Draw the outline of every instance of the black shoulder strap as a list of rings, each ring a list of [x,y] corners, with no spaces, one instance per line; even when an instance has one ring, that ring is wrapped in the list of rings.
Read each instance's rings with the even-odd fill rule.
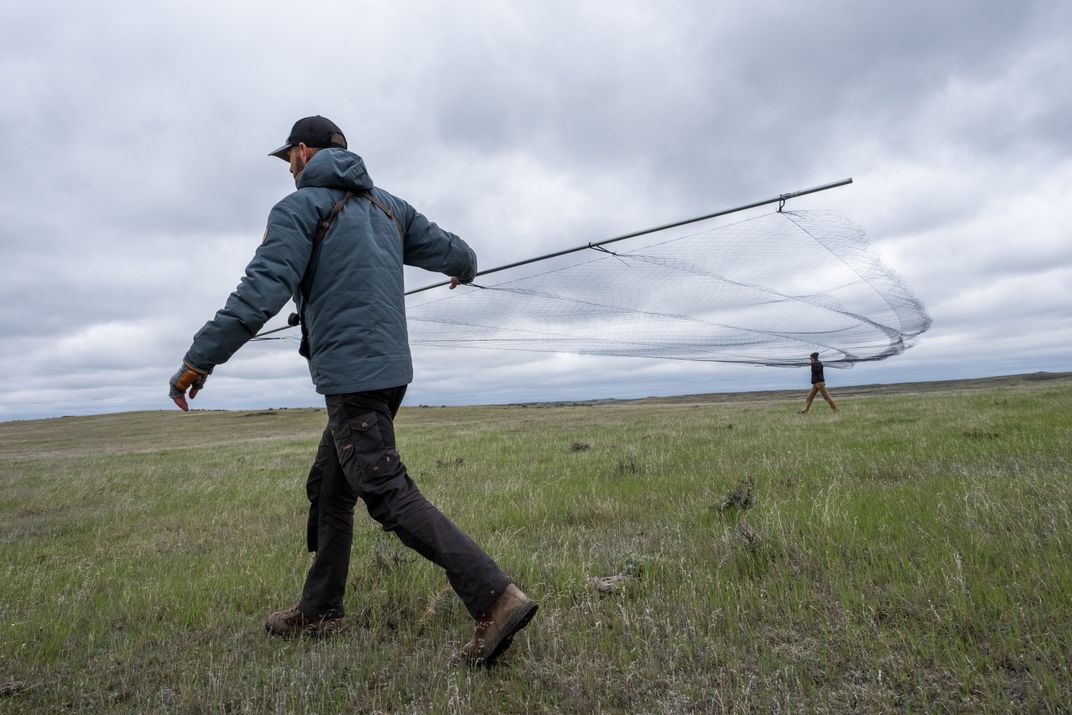
[[[371,190],[364,190],[360,195],[367,199],[376,206],[390,218],[394,224],[403,242],[406,235],[392,210],[374,196]]]
[[[312,248],[309,261],[300,284],[302,303],[299,313],[291,314],[288,320],[289,325],[301,324],[302,342],[299,352],[308,359],[308,335],[304,315],[317,263],[317,250],[329,230],[336,216],[340,213],[347,201],[355,195],[353,191],[348,191],[334,206],[329,216],[318,224],[312,243]],[[368,200],[382,211],[394,224],[399,234],[400,239],[404,241],[405,233],[400,223],[391,209],[374,196],[371,190],[366,189],[358,194]]]
[[[313,239],[312,248],[310,259],[301,283],[303,303],[307,300],[315,272],[316,260],[316,251],[330,229],[332,223],[347,201],[355,195],[353,191],[348,191],[334,206],[329,216],[318,224],[317,231]],[[366,189],[357,194],[368,200],[377,207],[393,222],[400,237],[404,241],[405,233],[392,210],[373,195],[371,190]]]
[[[316,251],[329,230],[334,220],[348,200],[353,197],[354,192],[348,191],[334,206],[329,216],[318,224],[312,243],[310,258],[301,282],[301,289],[303,297],[302,313],[304,314],[304,304],[307,300],[316,268]]]
[[[317,250],[329,230],[334,220],[349,199],[353,197],[353,192],[348,191],[334,206],[329,216],[320,222],[314,235],[309,261],[300,284],[302,300],[298,313],[292,313],[287,320],[289,325],[300,325],[302,337],[299,352],[304,357],[309,358],[308,335],[305,319],[305,309],[308,299],[317,263]]]

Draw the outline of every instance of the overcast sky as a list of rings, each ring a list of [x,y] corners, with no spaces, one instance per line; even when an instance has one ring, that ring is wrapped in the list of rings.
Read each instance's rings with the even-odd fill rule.
[[[837,209],[864,228],[881,257],[907,280],[933,316],[933,328],[902,356],[826,375],[831,386],[1072,370],[1072,2],[583,2],[128,2],[92,3],[39,1],[0,7],[0,133],[5,145],[0,180],[0,420],[172,407],[166,385],[195,333],[222,305],[261,239],[268,210],[294,187],[285,164],[265,154],[283,143],[295,118],[320,113],[338,122],[376,181],[470,243],[487,267],[848,177],[854,184],[791,202],[790,208]],[[415,351],[415,377],[406,404],[455,404],[641,396],[808,386],[806,370],[533,353],[441,349]],[[319,405],[304,362],[289,342],[250,343],[214,373],[194,407],[217,409]],[[410,273],[413,288],[438,278]]]

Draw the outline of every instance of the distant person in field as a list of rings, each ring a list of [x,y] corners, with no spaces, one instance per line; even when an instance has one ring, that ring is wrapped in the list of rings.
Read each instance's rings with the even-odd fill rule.
[[[798,411],[801,414],[806,414],[810,411],[813,400],[818,392],[822,396],[834,412],[838,412],[838,408],[828,392],[826,387],[824,373],[823,363],[819,361],[819,352],[810,353],[811,379],[812,386],[803,409]]]
[[[413,374],[405,314],[403,263],[450,275],[451,289],[476,277],[477,256],[464,241],[434,224],[405,201],[374,185],[360,156],[348,150],[343,132],[326,117],[314,116],[296,121],[285,144],[270,154],[288,163],[297,189],[272,207],[262,242],[225,306],[196,333],[179,369],[170,381],[170,397],[186,412],[186,391],[193,399],[214,367],[225,362],[293,297],[301,315],[302,346],[317,392],[325,395],[328,419],[306,486],[311,507],[307,535],[308,550],[316,553],[297,606],[270,614],[265,625],[269,633],[285,636],[326,636],[344,629],[344,593],[349,565],[355,504],[361,498],[370,515],[407,545],[445,570],[449,582],[477,623],[474,634],[461,653],[471,664],[491,664],[535,614],[538,605],[526,596],[485,552],[421,494],[398,456],[393,421]]]

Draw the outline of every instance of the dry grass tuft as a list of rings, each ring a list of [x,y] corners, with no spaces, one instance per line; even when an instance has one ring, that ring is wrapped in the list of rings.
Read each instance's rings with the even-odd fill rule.
[[[738,510],[746,510],[751,508],[755,503],[755,476],[750,476],[743,480],[739,481],[725,499],[720,502],[717,507],[719,512],[724,514]]]

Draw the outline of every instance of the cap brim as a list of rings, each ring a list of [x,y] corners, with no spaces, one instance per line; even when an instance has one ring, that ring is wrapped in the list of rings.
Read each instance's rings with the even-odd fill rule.
[[[288,143],[279,148],[273,152],[269,153],[269,156],[274,156],[289,162],[289,151],[292,147],[292,145]]]

